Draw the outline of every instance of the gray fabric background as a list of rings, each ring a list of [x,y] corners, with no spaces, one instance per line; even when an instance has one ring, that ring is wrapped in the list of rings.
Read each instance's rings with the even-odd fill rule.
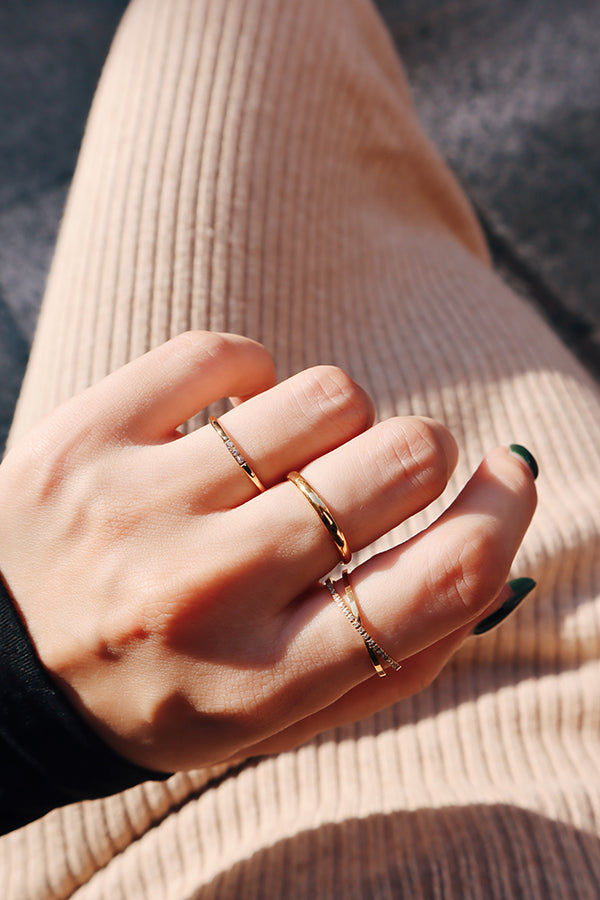
[[[423,121],[475,203],[502,273],[540,309],[596,375],[600,374],[600,301],[598,247],[600,221],[600,10],[596,0],[383,0],[377,1],[404,59]],[[94,87],[126,0],[1,0],[0,19],[0,449],[5,440],[31,342],[48,266]]]

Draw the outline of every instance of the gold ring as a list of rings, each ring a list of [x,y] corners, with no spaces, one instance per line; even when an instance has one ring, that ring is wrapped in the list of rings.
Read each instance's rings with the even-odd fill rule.
[[[345,593],[351,608],[346,604],[330,578],[326,579],[324,583],[334,601],[340,608],[346,617],[361,636],[368,652],[371,661],[378,675],[383,678],[387,673],[377,658],[378,656],[392,668],[397,671],[401,669],[401,665],[391,657],[387,653],[373,638],[366,630],[362,624],[360,614],[354,593],[351,586],[347,570],[343,570],[342,575],[345,588]]]
[[[297,487],[303,494],[309,502],[317,514],[333,540],[344,563],[349,563],[352,555],[346,538],[323,499],[306,480],[300,473],[294,471],[287,474],[287,479]]]
[[[228,450],[240,467],[260,492],[264,492],[266,489],[257,475],[244,457],[237,448],[231,438],[222,426],[216,417],[210,415],[209,421],[226,446]]]
[[[358,623],[362,626],[362,622],[357,602],[349,578],[348,569],[342,569],[342,578],[345,590],[345,597],[348,602],[351,611]],[[377,654],[370,644],[365,641],[365,646],[375,670],[380,677],[385,677],[386,673],[380,662]]]

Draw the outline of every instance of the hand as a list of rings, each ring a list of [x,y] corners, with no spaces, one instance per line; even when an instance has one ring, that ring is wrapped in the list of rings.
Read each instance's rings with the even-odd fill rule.
[[[377,677],[361,640],[318,580],[339,562],[338,551],[305,497],[284,476],[299,469],[326,501],[355,551],[365,546],[440,496],[457,461],[456,443],[444,427],[426,418],[395,418],[372,427],[372,406],[364,391],[333,366],[307,370],[276,386],[272,360],[265,348],[240,336],[186,333],[128,365],[56,410],[8,454],[0,469],[0,568],[43,664],[83,716],[115,750],[139,765],[170,772],[290,746],[329,726],[366,715],[427,685],[480,619],[503,600],[509,568],[535,508],[535,490],[530,469],[505,448],[493,449],[448,511],[419,536],[358,566],[351,577],[366,627],[392,657],[403,660],[401,672]],[[177,427],[211,402],[228,395],[240,398],[220,420],[268,489],[261,494],[234,461],[210,424],[183,437]]]

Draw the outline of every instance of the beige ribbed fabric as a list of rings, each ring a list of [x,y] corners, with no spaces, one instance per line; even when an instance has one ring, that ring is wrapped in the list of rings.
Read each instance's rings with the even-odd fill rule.
[[[444,501],[453,496],[487,448],[515,440],[531,448],[540,462],[539,509],[513,572],[538,579],[538,591],[500,629],[468,642],[431,689],[355,726],[329,732],[294,752],[244,765],[236,771],[199,772],[131,790],[124,795],[62,809],[0,841],[1,888],[11,900],[60,898],[126,900],[358,898],[520,898],[597,900],[600,895],[600,482],[600,407],[595,386],[540,319],[492,274],[477,223],[456,184],[418,128],[392,43],[367,0],[134,0],[121,25],[98,89],[67,208],[13,433],[21,433],[50,407],[146,349],[189,327],[235,331],[262,340],[274,354],[280,378],[315,363],[339,363],[373,395],[380,417],[413,411],[441,418],[460,441],[461,462]],[[439,513],[439,503],[388,539],[403,538]]]

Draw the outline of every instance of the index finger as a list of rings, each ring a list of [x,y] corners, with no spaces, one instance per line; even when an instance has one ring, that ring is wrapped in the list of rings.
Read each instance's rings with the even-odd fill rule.
[[[157,442],[172,436],[176,428],[213,402],[232,395],[248,397],[272,387],[275,382],[275,369],[271,355],[263,345],[239,335],[198,331],[192,331],[181,334],[122,367],[65,404],[63,414],[73,414],[80,423],[82,404],[89,404],[88,422],[105,433],[116,434],[136,442]]]

